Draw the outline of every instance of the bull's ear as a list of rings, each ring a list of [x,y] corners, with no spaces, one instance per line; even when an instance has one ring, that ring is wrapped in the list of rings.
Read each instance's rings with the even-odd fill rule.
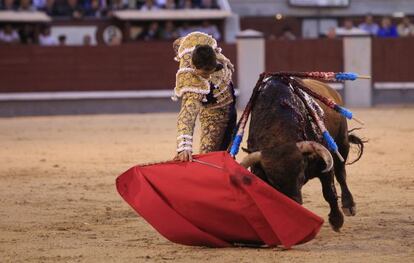
[[[244,152],[248,153],[252,153],[253,151],[243,147],[241,147],[243,151]]]

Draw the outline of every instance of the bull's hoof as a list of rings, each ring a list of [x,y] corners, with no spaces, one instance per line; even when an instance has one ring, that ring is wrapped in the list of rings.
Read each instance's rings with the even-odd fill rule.
[[[347,216],[355,216],[356,214],[356,206],[351,206],[353,207],[342,207],[342,209],[343,213]]]
[[[347,216],[355,216],[356,214],[356,205],[351,194],[346,194],[346,192],[344,192],[341,199],[342,201],[342,209],[343,213]]]
[[[341,227],[342,227],[344,222],[344,218],[342,214],[338,210],[338,213],[334,214],[329,214],[329,222],[332,228],[335,232],[340,232]]]
[[[331,223],[330,227],[331,225],[332,230],[334,230],[334,231],[339,233],[340,232],[340,228],[338,228],[334,227]]]

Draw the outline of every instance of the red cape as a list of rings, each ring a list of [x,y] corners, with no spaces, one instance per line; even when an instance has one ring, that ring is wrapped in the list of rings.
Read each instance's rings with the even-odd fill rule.
[[[241,166],[226,152],[214,152],[193,157],[197,160],[215,165],[215,167],[197,162],[170,162],[144,166],[135,166],[118,177],[116,183],[118,191],[126,202],[161,234],[172,242],[188,245],[219,247],[231,246],[236,243],[257,244],[273,246],[280,245],[289,248],[293,245],[307,242],[315,237],[323,223],[323,219],[314,214],[279,192]]]

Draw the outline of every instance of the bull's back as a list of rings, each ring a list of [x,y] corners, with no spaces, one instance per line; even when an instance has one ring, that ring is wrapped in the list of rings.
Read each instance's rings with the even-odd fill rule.
[[[273,79],[266,83],[259,94],[251,114],[251,118],[248,143],[249,149],[258,150],[268,147],[280,145],[288,141],[298,141],[303,140],[302,135],[302,125],[305,125],[304,129],[308,131],[312,129],[310,123],[304,121],[298,123],[298,113],[303,114],[302,119],[306,120],[306,108],[300,100],[296,99],[291,90],[285,83],[277,79]],[[340,132],[342,126],[346,129],[346,120],[336,112],[325,105],[316,100],[325,112],[325,123],[328,130],[335,139]],[[342,106],[342,99],[339,93],[326,84],[316,80],[304,79],[303,83],[313,91],[323,96],[333,100]]]
[[[319,101],[316,100],[320,106],[321,106],[325,113],[325,123],[327,128],[332,136],[336,137],[340,134],[342,129],[347,130],[347,123],[345,118]],[[332,100],[339,105],[343,105],[343,101],[341,95],[335,90],[327,84],[316,80],[308,79],[302,79],[303,83],[309,88],[313,91],[319,94]]]
[[[266,83],[261,89],[256,99],[255,104],[252,110],[249,131],[248,145],[249,149],[256,151],[268,148],[276,147],[287,142],[295,142],[304,140],[304,130],[310,129],[310,125],[307,125],[305,112],[306,110],[303,104],[294,94],[288,85],[278,79],[274,78],[266,82]]]
[[[337,104],[342,105],[343,103],[341,95],[335,90],[327,84],[324,83],[316,80],[308,79],[303,79],[303,83],[313,91],[325,97],[327,97],[335,101]]]

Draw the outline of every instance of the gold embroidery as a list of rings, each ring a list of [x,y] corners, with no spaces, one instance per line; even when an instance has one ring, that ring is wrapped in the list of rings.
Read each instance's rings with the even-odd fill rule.
[[[224,133],[226,130],[230,115],[229,107],[221,107],[223,108],[212,109],[208,108],[202,109],[200,116],[201,129],[200,148],[200,153],[207,153],[213,151],[219,151],[224,137]]]
[[[203,108],[201,103],[202,95],[194,93],[185,93],[183,96],[181,110],[178,117],[177,126],[178,133],[177,142],[177,151],[192,149],[192,137],[197,116],[200,112],[201,133],[200,144],[200,153],[205,153],[219,150],[224,136],[230,116],[230,106],[218,108]]]
[[[233,96],[232,91],[229,87],[231,84],[232,74],[234,68],[230,61],[221,53],[214,38],[203,33],[199,32],[194,32],[183,38],[178,39],[174,42],[173,47],[176,54],[176,58],[179,62],[179,69],[176,75],[176,86],[174,90],[177,97],[182,97],[181,109],[178,117],[177,126],[178,133],[177,144],[177,151],[188,150],[192,150],[192,138],[197,117],[200,113],[201,133],[200,153],[205,153],[219,150],[222,143],[230,116],[230,105],[233,101]],[[192,69],[195,69],[191,62],[191,52],[195,49],[195,45],[206,44],[211,46],[216,52],[218,62],[223,65],[223,69],[213,73],[208,80],[197,75]],[[210,93],[210,84],[214,84],[213,95],[217,103],[202,104],[206,99],[206,95]]]
[[[197,116],[202,108],[201,102],[203,95],[195,93],[185,93],[183,96],[182,101],[180,113],[179,112],[177,123],[177,130],[178,134],[177,141],[177,150],[179,150],[183,145],[179,145],[184,142],[191,142],[193,141],[188,138],[192,138],[195,124]],[[190,147],[193,144],[184,143],[184,146]],[[186,135],[188,136],[181,136]]]

